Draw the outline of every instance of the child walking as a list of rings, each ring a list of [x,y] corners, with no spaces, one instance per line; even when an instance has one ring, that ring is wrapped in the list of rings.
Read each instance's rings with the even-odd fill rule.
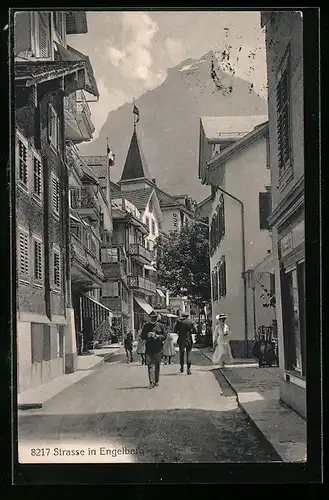
[[[164,340],[163,349],[164,363],[167,364],[171,364],[171,359],[176,353],[176,352],[172,335],[169,332],[168,334],[165,341]]]
[[[145,340],[141,339],[141,336],[139,336],[138,341],[136,352],[137,354],[141,356],[141,363],[142,365],[146,365],[146,361],[145,346]]]

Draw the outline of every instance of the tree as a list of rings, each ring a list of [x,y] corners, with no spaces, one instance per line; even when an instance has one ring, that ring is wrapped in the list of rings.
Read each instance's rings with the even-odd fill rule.
[[[160,235],[157,240],[157,260],[158,282],[160,286],[165,286],[173,295],[182,295],[182,289],[185,289],[184,294],[194,303],[200,307],[210,302],[211,296],[210,273],[209,248],[209,231],[206,225],[191,222],[183,227],[180,232],[171,231],[167,237]]]

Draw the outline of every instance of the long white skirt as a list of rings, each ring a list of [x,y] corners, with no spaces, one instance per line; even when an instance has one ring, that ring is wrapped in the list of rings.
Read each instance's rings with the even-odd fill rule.
[[[212,359],[212,363],[217,364],[221,364],[223,363],[228,364],[233,363],[233,359],[231,351],[229,342],[221,342],[219,343],[218,343],[215,349]]]

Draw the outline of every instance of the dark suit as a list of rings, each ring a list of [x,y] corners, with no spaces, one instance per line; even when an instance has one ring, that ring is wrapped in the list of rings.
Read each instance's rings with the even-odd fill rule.
[[[159,381],[160,365],[162,355],[162,351],[163,343],[166,338],[167,334],[166,330],[163,324],[159,322],[154,323],[150,322],[145,324],[142,330],[141,335],[141,339],[145,341],[145,348],[146,360],[148,367],[148,372],[150,384],[158,384]],[[151,331],[158,335],[158,339],[150,338],[148,336]]]
[[[190,354],[192,349],[193,343],[192,333],[195,333],[195,329],[193,324],[191,320],[187,317],[183,317],[178,319],[175,327],[175,331],[178,335],[177,343],[179,347],[180,357],[180,361],[181,373],[184,368],[185,354],[186,352],[186,361],[188,372],[190,372],[191,362],[190,358]]]

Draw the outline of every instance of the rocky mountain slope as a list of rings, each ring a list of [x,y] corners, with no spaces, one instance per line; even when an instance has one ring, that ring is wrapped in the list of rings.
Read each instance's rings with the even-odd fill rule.
[[[199,131],[200,116],[228,116],[263,115],[267,114],[267,103],[252,90],[250,90],[250,83],[217,69],[217,73],[224,89],[233,88],[231,93],[217,89],[210,76],[213,53],[210,52],[198,60],[185,60],[176,67],[169,69],[166,80],[156,88],[143,94],[136,102],[140,112],[140,120],[137,126],[138,135],[152,176],[160,187],[174,194],[188,194],[199,201],[208,196],[210,187],[202,186],[198,177]],[[112,180],[117,181],[121,175],[133,129],[132,103],[127,103],[116,110],[110,112],[98,138],[91,142],[80,146],[80,152],[84,155],[98,155],[105,154],[107,137],[116,156],[116,164],[112,170]]]

